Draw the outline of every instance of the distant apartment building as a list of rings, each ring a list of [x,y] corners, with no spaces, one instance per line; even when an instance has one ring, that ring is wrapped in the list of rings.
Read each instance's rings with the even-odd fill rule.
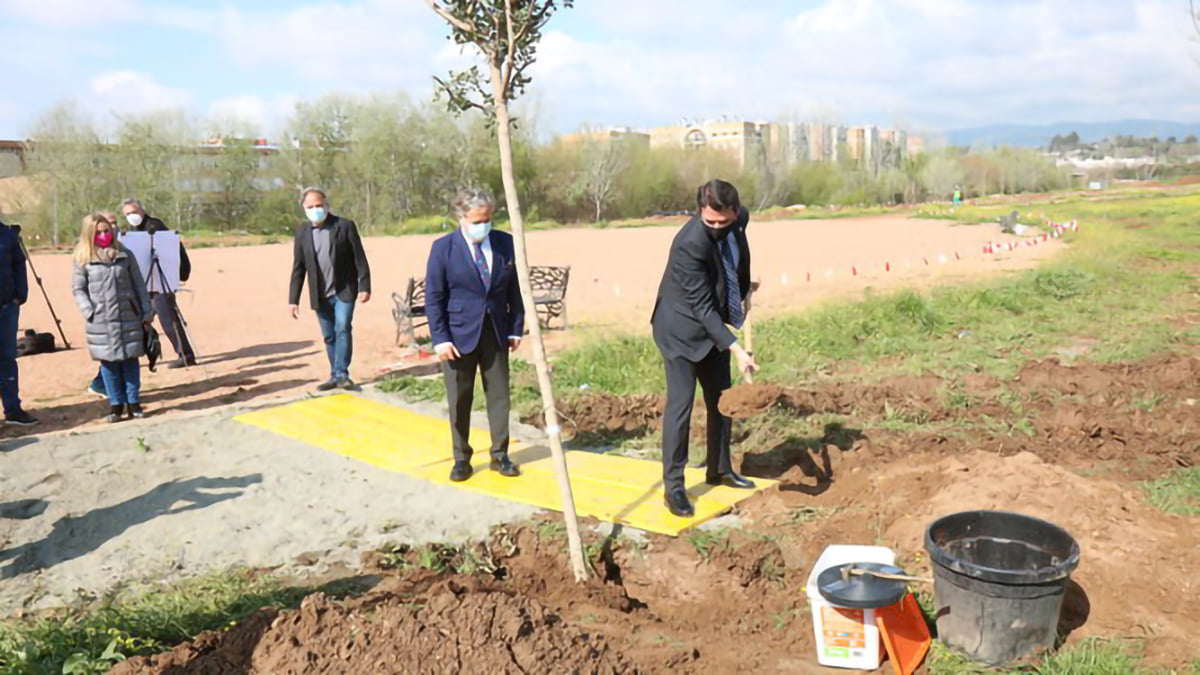
[[[846,127],[837,125],[829,125],[826,129],[828,152],[827,159],[831,161],[838,161],[842,154],[847,152],[848,140],[848,131]]]
[[[591,142],[604,142],[619,141],[632,143],[645,147],[649,147],[651,143],[651,134],[635,131],[628,127],[614,127],[603,130],[584,130],[579,132],[563,135],[558,137],[559,142],[570,145]]]
[[[0,178],[14,177],[24,173],[27,167],[27,159],[28,145],[25,141],[7,140],[0,140]]]
[[[721,120],[694,122],[684,121],[676,125],[652,128],[649,133],[651,147],[680,148],[686,150],[710,149],[730,155],[742,167],[752,163],[760,151],[777,152],[783,147],[783,136],[777,125],[756,122]]]
[[[893,156],[896,163],[901,162],[908,154],[908,134],[905,130],[887,129],[879,131],[879,138],[881,147],[886,155]]]
[[[908,135],[905,143],[906,153],[907,156],[915,156],[925,152],[925,139],[919,135]]]
[[[724,153],[735,159],[741,168],[750,165],[762,158],[787,163],[853,160],[876,170],[884,166],[898,166],[905,156],[919,153],[923,143],[922,138],[897,129],[881,129],[872,125],[850,127],[818,122],[754,122],[742,120],[719,119],[703,121],[682,120],[679,124],[652,128],[647,132],[637,132],[625,126],[598,131],[587,130],[560,136],[559,142],[570,144],[588,141],[609,141],[618,139],[647,145],[651,148],[672,148],[686,150],[708,149]]]

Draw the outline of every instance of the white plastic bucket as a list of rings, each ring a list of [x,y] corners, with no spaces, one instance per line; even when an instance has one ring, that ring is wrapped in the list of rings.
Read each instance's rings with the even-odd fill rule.
[[[864,562],[894,565],[896,556],[890,548],[876,546],[834,545],[828,547],[819,557],[808,578],[806,588],[812,614],[818,661],[823,666],[865,670],[875,670],[882,663],[885,650],[875,620],[875,610],[842,608],[832,605],[821,596],[817,583],[818,576],[825,570],[842,564]]]

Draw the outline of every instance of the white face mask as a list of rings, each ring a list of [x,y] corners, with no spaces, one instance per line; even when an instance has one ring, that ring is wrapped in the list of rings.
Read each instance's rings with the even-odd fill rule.
[[[305,214],[309,221],[313,223],[320,223],[324,222],[327,216],[327,212],[325,208],[320,206],[315,207],[309,207],[305,208]]]
[[[139,213],[133,212],[126,215],[125,218],[131,227],[138,228],[143,222],[143,216]]]
[[[491,225],[490,221],[486,221],[479,223],[473,223],[463,220],[460,224],[469,240],[478,242],[487,237],[491,230]]]

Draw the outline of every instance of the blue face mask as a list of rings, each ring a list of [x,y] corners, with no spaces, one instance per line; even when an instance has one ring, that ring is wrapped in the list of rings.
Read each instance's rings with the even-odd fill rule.
[[[472,223],[462,220],[461,225],[468,239],[478,242],[487,237],[491,230],[491,225],[490,221],[478,223]]]
[[[305,209],[306,216],[311,223],[320,223],[324,222],[327,216],[327,210],[323,207],[310,207]]]

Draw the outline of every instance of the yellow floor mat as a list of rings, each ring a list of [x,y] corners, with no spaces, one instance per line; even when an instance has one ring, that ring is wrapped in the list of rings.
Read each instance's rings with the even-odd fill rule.
[[[292,438],[383,468],[444,484],[542,508],[561,510],[561,498],[548,446],[512,443],[509,456],[520,465],[523,475],[512,480],[487,470],[489,434],[474,428],[471,435],[476,473],[465,483],[452,483],[447,479],[452,463],[450,430],[447,421],[348,394],[338,394],[252,412],[234,417],[237,421]],[[566,456],[577,513],[653,532],[673,535],[728,511],[735,503],[754,494],[750,491],[704,485],[704,471],[688,468],[687,479],[696,514],[692,519],[677,518],[668,512],[662,502],[661,467],[660,462],[571,450]],[[755,479],[759,491],[774,486],[776,481]]]

